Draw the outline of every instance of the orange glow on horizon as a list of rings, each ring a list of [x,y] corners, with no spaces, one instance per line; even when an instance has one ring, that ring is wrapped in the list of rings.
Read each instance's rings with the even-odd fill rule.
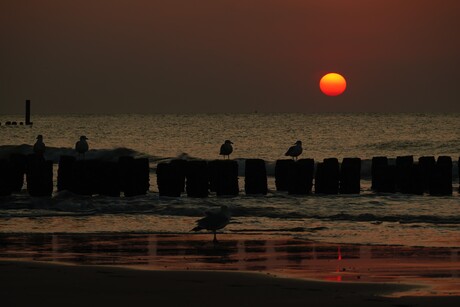
[[[337,96],[341,94],[345,91],[347,85],[346,82],[345,78],[341,75],[337,73],[328,73],[321,78],[320,83],[320,88],[322,92],[326,95],[331,96]]]

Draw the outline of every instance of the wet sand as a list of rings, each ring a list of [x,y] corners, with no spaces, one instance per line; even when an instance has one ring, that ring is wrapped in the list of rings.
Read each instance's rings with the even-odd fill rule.
[[[387,306],[404,305],[431,306],[438,304],[460,304],[459,250],[452,248],[420,248],[396,246],[368,246],[328,244],[295,239],[285,236],[274,237],[251,235],[223,235],[215,246],[208,235],[98,234],[86,235],[11,235],[1,234],[0,239],[0,290],[5,306],[28,306],[35,301],[49,305],[69,304],[80,305],[87,303],[117,306],[126,305],[130,300],[138,305],[150,303],[165,306],[198,305],[202,306],[259,305],[273,306],[286,305],[333,306],[353,304],[359,306]]]

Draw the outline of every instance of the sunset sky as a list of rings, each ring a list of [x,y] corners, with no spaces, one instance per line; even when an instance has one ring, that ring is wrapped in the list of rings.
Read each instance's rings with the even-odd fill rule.
[[[23,113],[24,99],[31,99],[35,113],[89,113],[254,112],[385,112],[460,112],[460,1],[456,0],[227,0],[109,0],[68,1],[57,0],[17,0],[0,2],[0,114]],[[326,72],[340,72],[347,80],[347,90],[341,96],[329,97],[320,92],[318,82]]]

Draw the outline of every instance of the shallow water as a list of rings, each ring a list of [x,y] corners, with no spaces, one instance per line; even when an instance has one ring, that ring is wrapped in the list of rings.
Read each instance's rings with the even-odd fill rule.
[[[149,195],[130,198],[80,197],[66,193],[55,194],[51,199],[29,198],[26,193],[0,199],[0,233],[73,233],[124,232],[169,234],[189,232],[197,218],[207,210],[218,208],[222,204],[228,205],[232,213],[232,222],[224,231],[242,234],[278,234],[328,242],[371,244],[395,244],[415,246],[460,247],[460,198],[458,192],[458,157],[460,153],[460,114],[330,114],[314,115],[292,114],[207,114],[198,115],[34,116],[34,127],[0,127],[0,157],[7,157],[12,151],[30,152],[30,145],[16,146],[33,143],[37,134],[43,134],[48,149],[45,157],[57,162],[61,154],[73,154],[73,146],[81,134],[88,136],[91,149],[87,158],[115,159],[123,155],[144,156],[150,158],[151,174],[151,186]],[[238,160],[241,170],[245,158],[261,158],[267,161],[268,174],[272,176],[276,159],[284,158],[284,151],[298,139],[303,141],[305,150],[303,156],[319,161],[328,157],[359,157],[364,159],[362,166],[362,190],[360,195],[307,196],[297,197],[275,191],[274,178],[269,176],[269,195],[262,197],[247,196],[243,194],[244,178],[240,177],[240,196],[233,198],[220,198],[213,196],[206,199],[174,198],[160,198],[157,193],[155,170],[157,163],[179,157],[187,159],[198,158],[210,160],[218,158],[218,148],[225,138],[235,142],[233,158]],[[414,155],[415,159],[424,155],[448,155],[454,158],[454,195],[446,197],[433,197],[426,195],[376,194],[370,191],[370,158],[383,155],[393,158],[399,155]],[[0,121],[20,120],[19,116],[1,116]]]

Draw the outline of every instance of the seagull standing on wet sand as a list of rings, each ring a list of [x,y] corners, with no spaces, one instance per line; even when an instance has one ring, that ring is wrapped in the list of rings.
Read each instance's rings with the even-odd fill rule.
[[[229,156],[233,151],[232,143],[233,144],[230,140],[225,140],[224,144],[221,145],[220,150],[220,155],[223,155],[225,160],[225,156],[227,156],[229,160]]]
[[[294,146],[291,146],[285,154],[285,156],[290,156],[294,159],[297,160],[297,158],[302,152],[303,151],[302,147],[302,143],[299,139],[295,144]]]
[[[43,141],[43,137],[42,135],[38,135],[36,139],[37,140],[34,145],[33,147],[33,151],[36,155],[43,156],[45,152],[46,148],[46,146],[44,142]]]
[[[83,155],[84,158],[86,152],[88,151],[89,147],[88,143],[87,142],[88,138],[85,136],[80,136],[80,139],[77,143],[76,141],[75,148],[76,152],[80,155]]]
[[[230,222],[230,214],[229,210],[227,206],[223,205],[219,212],[206,212],[206,217],[203,218],[196,221],[197,225],[192,231],[199,231],[204,229],[208,230],[213,231],[214,237],[213,242],[217,244],[216,231],[222,229]]]

